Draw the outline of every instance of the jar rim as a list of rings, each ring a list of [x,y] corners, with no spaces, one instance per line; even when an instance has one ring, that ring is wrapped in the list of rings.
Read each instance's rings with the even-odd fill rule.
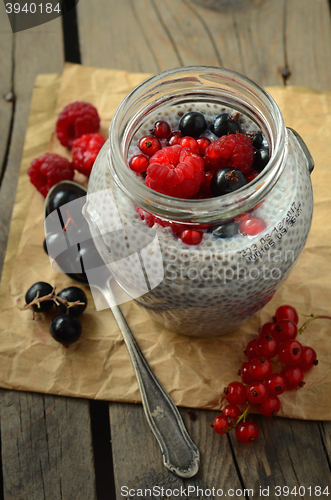
[[[252,208],[262,200],[274,186],[283,171],[288,147],[287,133],[281,113],[275,101],[267,91],[245,76],[231,70],[208,66],[189,66],[168,70],[148,78],[132,90],[120,104],[112,120],[109,130],[110,146],[108,152],[108,166],[117,185],[136,205],[164,219],[184,221],[188,223],[213,222],[228,220]],[[257,177],[243,187],[232,193],[217,197],[205,199],[183,199],[170,196],[157,192],[146,186],[136,174],[128,168],[125,156],[134,133],[134,125],[144,118],[159,105],[177,97],[166,93],[170,90],[183,93],[182,99],[191,101],[203,95],[217,96],[223,104],[231,103],[235,109],[244,109],[246,114],[260,124],[269,141],[270,159],[267,165]]]

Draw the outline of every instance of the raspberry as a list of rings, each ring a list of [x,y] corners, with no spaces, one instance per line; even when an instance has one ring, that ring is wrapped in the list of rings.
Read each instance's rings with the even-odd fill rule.
[[[74,172],[72,164],[65,158],[59,155],[52,153],[45,153],[45,154],[33,160],[27,171],[31,182],[44,197],[45,197],[52,186],[63,180],[72,180],[74,176]]]
[[[178,145],[167,146],[158,151],[151,157],[147,172],[147,176],[145,180],[145,184],[152,189],[166,195],[181,198],[189,198],[198,192],[204,177],[204,166],[202,158],[195,154],[188,148],[183,149]]]
[[[233,167],[241,170],[244,174],[248,172],[252,165],[254,157],[254,149],[250,138],[240,133],[236,134],[232,134],[223,136],[208,146],[205,151],[205,164],[209,169],[216,170],[223,167]]]
[[[56,125],[56,135],[62,145],[71,149],[74,140],[85,134],[89,134],[98,132],[100,127],[100,118],[95,107],[89,103],[81,102],[75,102],[66,106],[59,115]]]
[[[97,133],[90,134],[84,135],[77,139],[73,142],[72,159],[73,167],[81,173],[89,177],[94,163],[99,152],[106,140],[102,135]]]

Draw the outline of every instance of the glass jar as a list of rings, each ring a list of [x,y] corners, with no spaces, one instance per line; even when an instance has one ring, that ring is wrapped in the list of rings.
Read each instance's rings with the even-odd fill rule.
[[[121,103],[111,123],[108,140],[97,158],[90,177],[85,214],[100,253],[121,287],[158,322],[170,329],[182,334],[193,336],[218,336],[233,330],[263,307],[285,281],[304,246],[310,229],[313,210],[313,197],[310,175],[313,165],[310,155],[301,138],[293,131],[285,127],[281,113],[271,96],[255,83],[243,76],[228,70],[210,67],[185,67],[164,72],[148,79],[132,91]],[[179,199],[156,192],[146,186],[143,179],[128,168],[128,161],[138,139],[148,131],[157,119],[166,119],[175,127],[181,115],[190,110],[203,112],[209,121],[216,113],[229,110],[240,114],[244,131],[262,130],[269,147],[270,160],[259,175],[237,191],[218,197],[203,199]],[[253,217],[264,224],[257,234],[243,231],[231,237],[217,237],[216,227],[237,223],[245,225],[242,221]],[[202,234],[202,241],[196,245],[186,244],[178,236],[178,228],[190,228]]]

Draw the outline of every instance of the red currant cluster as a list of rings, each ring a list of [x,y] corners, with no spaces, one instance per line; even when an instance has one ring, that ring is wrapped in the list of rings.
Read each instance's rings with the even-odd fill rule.
[[[295,309],[288,305],[283,305],[276,310],[275,321],[264,324],[260,330],[259,337],[250,341],[244,351],[248,359],[242,365],[238,373],[241,377],[242,382],[232,382],[224,390],[225,398],[229,404],[224,407],[221,414],[215,417],[212,426],[217,434],[225,434],[235,427],[237,437],[240,442],[248,444],[256,440],[259,434],[258,427],[252,422],[245,421],[251,404],[255,404],[260,414],[269,417],[277,415],[280,408],[279,396],[287,390],[291,390],[304,386],[304,373],[318,363],[315,350],[308,346],[303,346],[296,339],[298,332],[298,315]],[[280,373],[272,373],[273,365],[270,360],[277,355],[284,366]],[[246,410],[242,413],[238,405],[248,403]],[[299,330],[300,334],[306,325]]]

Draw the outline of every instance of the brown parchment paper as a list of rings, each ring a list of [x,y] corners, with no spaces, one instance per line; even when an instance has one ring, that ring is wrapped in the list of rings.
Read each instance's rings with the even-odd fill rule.
[[[74,283],[67,277],[52,270],[47,257],[42,248],[43,236],[43,198],[29,183],[26,174],[31,159],[45,152],[48,138],[52,135],[48,150],[68,155],[52,133],[57,113],[67,104],[75,100],[86,100],[96,105],[102,118],[102,131],[105,135],[114,112],[125,95],[148,75],[127,73],[122,71],[90,68],[76,65],[67,65],[61,79],[58,75],[41,75],[36,82],[22,161],[22,165],[1,289],[2,311],[0,315],[0,386],[5,388],[125,402],[140,402],[140,397],[128,354],[110,310],[96,312],[88,287],[83,287],[89,297],[89,305],[82,318],[83,334],[79,341],[67,349],[56,343],[49,334],[48,327],[52,315],[40,315],[32,322],[30,312],[20,312],[16,306],[17,298],[23,298],[28,287],[36,281],[45,280],[60,289]],[[214,339],[193,339],[176,334],[154,322],[132,302],[124,304],[121,308],[143,352],[155,373],[177,405],[199,408],[219,409],[223,387],[233,380],[238,380],[237,371],[245,358],[243,350],[247,342],[256,335],[259,327],[271,318],[276,308],[283,303],[290,303],[303,313],[329,314],[331,309],[330,228],[331,213],[330,170],[331,145],[328,132],[331,128],[331,94],[316,92],[300,87],[274,87],[268,89],[280,107],[287,125],[297,130],[304,138],[315,160],[316,168],[312,175],[315,200],[315,209],[312,228],[305,248],[288,281],[267,306],[234,334]],[[315,320],[301,337],[302,343],[311,345],[318,353],[319,365],[306,375],[304,388],[283,394],[281,416],[297,418],[327,420],[331,419],[331,321]]]

